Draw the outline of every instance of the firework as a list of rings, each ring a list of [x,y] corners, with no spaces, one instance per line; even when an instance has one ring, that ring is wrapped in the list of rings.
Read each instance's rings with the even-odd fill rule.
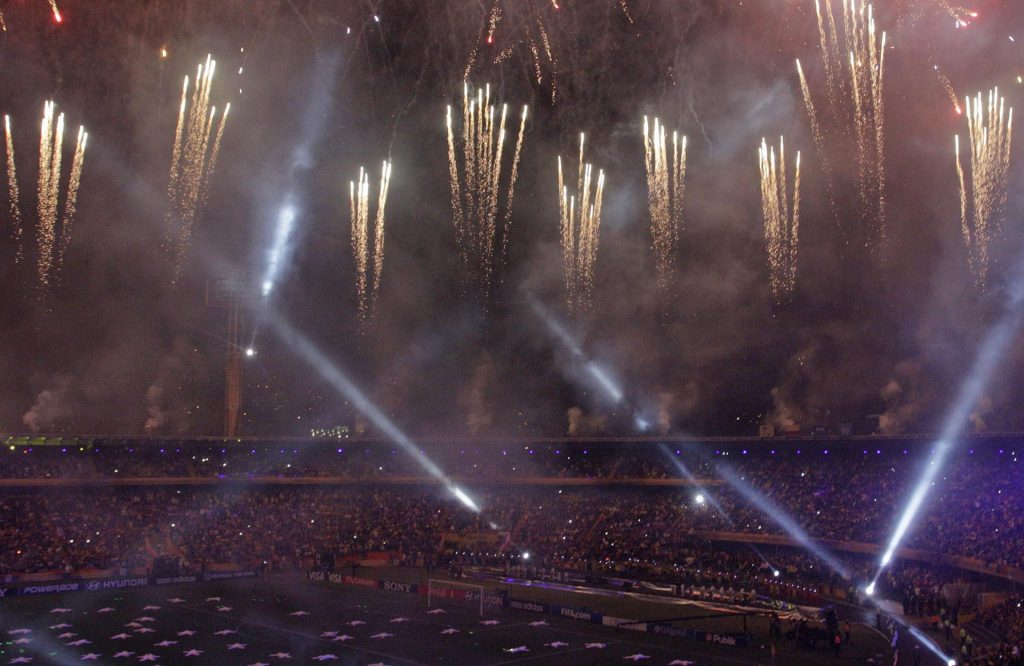
[[[970,178],[965,178],[965,170],[961,161],[959,136],[955,137],[956,164],[960,188],[962,234],[968,251],[969,264],[979,286],[984,287],[988,276],[991,244],[1001,229],[1007,197],[1007,182],[1011,149],[1012,129],[1012,108],[1006,106],[996,87],[988,93],[986,101],[980,91],[972,102],[970,97],[965,99],[965,114],[967,119],[970,148]]]
[[[376,211],[372,230],[370,226],[369,201],[369,173],[360,166],[358,182],[350,182],[351,242],[354,262],[356,269],[356,284],[360,319],[365,322],[372,318],[382,277],[384,254],[384,244],[385,210],[391,175],[391,162],[383,161]],[[371,237],[373,244],[371,252]]]
[[[64,114],[54,117],[55,105],[51,100],[44,103],[44,112],[41,124],[39,156],[39,169],[37,193],[38,203],[38,257],[37,274],[40,287],[45,292],[49,285],[50,272],[53,264],[56,231],[64,120]]]
[[[820,153],[824,156],[824,140],[821,128],[816,113],[812,96],[804,73],[799,59],[797,59],[796,64],[802,92],[808,117],[813,139],[816,147]]]
[[[184,78],[172,153],[168,187],[168,221],[171,228],[171,239],[168,244],[175,258],[175,280],[180,276],[191,238],[193,227],[206,202],[210,180],[215,168],[230,105],[226,106],[214,135],[213,130],[216,119],[216,107],[210,105],[210,93],[217,62],[208,55],[205,63],[199,65],[191,94],[189,76]],[[215,137],[211,147],[211,134]]]
[[[506,133],[507,104],[501,106],[500,116],[491,101],[489,85],[472,95],[467,83],[464,88],[461,140],[457,142],[451,106],[447,108],[446,123],[451,199],[457,243],[462,261],[466,283],[475,283],[484,302],[488,300],[493,280],[495,255],[504,256],[508,244],[512,200],[527,118],[527,106],[523,107],[520,126],[507,183],[502,183],[503,156]],[[502,212],[501,244],[497,243],[499,212]]]
[[[774,146],[770,147],[763,138],[759,148],[758,157],[761,180],[761,193],[765,243],[768,257],[769,285],[773,296],[777,303],[781,303],[792,295],[796,282],[800,203],[800,152],[796,154],[793,191],[791,200],[788,188],[784,147],[784,139],[780,137],[777,159]]]
[[[80,127],[74,156],[59,228],[61,243],[57,248],[58,220],[60,209],[60,188],[64,126],[64,114],[55,115],[55,102],[47,101],[44,105],[44,111],[40,129],[39,170],[37,191],[38,205],[38,237],[37,276],[41,294],[45,295],[48,290],[52,274],[60,269],[64,252],[70,237],[70,231],[76,210],[77,196],[82,172],[87,133]],[[13,163],[9,167],[13,173]]]
[[[59,23],[62,22],[62,16],[55,0],[49,0],[49,2],[55,21]]]
[[[643,128],[648,195],[648,203],[651,219],[651,231],[658,287],[664,295],[668,288],[676,255],[682,220],[686,165],[686,136],[680,137],[676,131],[672,132],[670,146],[665,128],[656,117],[652,129],[645,115]]]
[[[503,2],[499,0],[491,0],[486,8],[481,29],[471,48],[463,70],[463,80],[469,81],[479,62],[499,64],[520,53],[529,57],[528,67],[533,70],[533,77],[538,86],[549,84],[552,104],[556,100],[558,92],[557,64],[543,10],[533,0],[512,2]],[[504,22],[504,29],[498,29]]]
[[[13,226],[12,234],[15,242],[15,262],[20,262],[23,257],[23,251],[21,242],[22,230],[22,218],[20,206],[20,197],[18,188],[13,140],[9,115],[4,115],[7,164],[8,195],[9,199],[8,206]]]
[[[934,65],[934,70],[939,81],[946,92],[955,111],[958,115],[962,115],[962,108],[960,104],[956,93],[948,77],[940,71],[938,65]]]
[[[599,234],[605,177],[603,170],[599,170],[595,179],[593,166],[584,160],[585,135],[581,133],[576,193],[571,195],[564,180],[561,156],[558,157],[558,172],[560,231],[563,259],[563,269],[567,292],[567,300],[570,312],[576,317],[590,308],[594,281],[594,271],[599,243]]]
[[[825,73],[825,89],[831,123],[825,123],[816,112],[811,93],[799,62],[797,66],[815,145],[822,157],[830,193],[833,189],[826,151],[825,130],[829,130],[828,145],[845,147],[851,124],[857,164],[856,188],[859,206],[859,215],[865,228],[873,238],[868,242],[869,246],[883,247],[886,241],[887,208],[885,186],[884,149],[884,57],[887,40],[886,33],[877,31],[872,5],[862,0],[842,0],[841,21],[836,20],[831,0],[815,0],[820,49]],[[839,209],[830,195],[837,218]]]
[[[77,207],[77,199],[80,183],[88,135],[81,126],[79,129],[65,201],[61,225],[61,237],[56,265],[58,272],[63,264],[64,254],[70,242],[72,225]]]
[[[200,199],[200,208],[204,208],[208,199],[210,177],[215,170],[218,159],[226,122],[231,106],[229,102],[225,107],[209,155],[207,168],[203,179],[202,192]]]

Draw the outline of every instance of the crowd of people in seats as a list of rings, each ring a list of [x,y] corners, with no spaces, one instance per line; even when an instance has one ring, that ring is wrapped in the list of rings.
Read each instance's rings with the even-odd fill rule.
[[[404,563],[441,564],[454,561],[505,566],[530,551],[534,570],[597,576],[632,576],[699,587],[761,590],[779,596],[851,596],[876,565],[872,557],[839,556],[849,576],[841,576],[806,550],[739,543],[788,535],[774,516],[784,510],[813,538],[829,541],[883,544],[928,457],[929,449],[893,443],[869,449],[851,441],[841,448],[828,444],[718,448],[542,444],[432,452],[439,465],[474,497],[484,513],[473,513],[427,475],[411,455],[384,444],[249,447],[205,444],[58,446],[13,447],[0,453],[0,477],[15,483],[0,492],[0,575],[50,572],[65,576],[92,569],[137,571],[171,559],[190,571],[224,563],[289,568],[310,562],[326,565],[369,552],[385,552]],[[1024,462],[1019,464],[1016,447],[1006,444],[960,450],[936,477],[927,505],[904,542],[932,563],[942,553],[1004,570],[1024,568]],[[931,615],[946,602],[937,568],[906,563],[889,571],[881,582],[910,615]],[[1006,627],[1007,645],[1019,643],[1020,613],[1008,605],[979,616],[979,621]]]

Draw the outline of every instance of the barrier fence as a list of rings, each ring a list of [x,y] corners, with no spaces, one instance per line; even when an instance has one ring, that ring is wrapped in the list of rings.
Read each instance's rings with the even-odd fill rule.
[[[682,628],[667,623],[655,622],[642,622],[564,605],[520,599],[507,595],[481,593],[470,589],[449,588],[444,590],[446,598],[476,603],[482,600],[483,604],[574,619],[595,624],[617,627],[627,630],[666,635],[684,639],[738,647],[749,647],[751,638],[747,635],[738,633],[713,633],[696,629]],[[308,580],[338,585],[351,585],[424,596],[428,595],[428,585],[392,581],[317,571],[307,573]]]
[[[0,585],[0,599],[18,596],[26,596],[46,594],[62,594],[78,592],[90,592],[161,585],[205,582],[219,580],[256,577],[260,572],[253,570],[242,571],[210,571],[200,574],[192,574],[164,577],[141,576],[131,577],[72,579],[42,581],[17,585]]]

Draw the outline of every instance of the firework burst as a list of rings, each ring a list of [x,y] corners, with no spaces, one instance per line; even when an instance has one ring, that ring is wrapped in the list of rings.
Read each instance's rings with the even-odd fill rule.
[[[210,94],[217,62],[208,55],[205,63],[198,66],[195,82],[189,97],[190,81],[188,76],[184,80],[174,140],[168,186],[168,221],[171,228],[171,238],[168,244],[175,258],[175,280],[180,277],[191,239],[193,227],[205,204],[210,180],[215,168],[230,105],[226,106],[214,135],[213,130],[216,118],[216,107],[210,105]],[[211,147],[211,134],[215,137]]]
[[[838,21],[831,0],[815,0],[820,49],[825,76],[825,95],[828,109],[827,122],[816,112],[813,98],[799,61],[797,67],[802,91],[815,144],[823,163],[833,208],[838,220],[838,208],[832,195],[834,189],[826,146],[840,147],[846,152],[847,137],[852,135],[857,162],[856,188],[860,220],[868,236],[865,244],[873,248],[884,247],[887,237],[886,224],[887,212],[884,157],[885,134],[884,115],[884,57],[887,40],[886,33],[877,31],[873,6],[862,0],[843,0]]]
[[[495,258],[502,258],[507,250],[511,218],[511,208],[527,117],[527,106],[523,107],[520,124],[507,182],[502,183],[502,173],[506,132],[507,105],[502,105],[499,116],[496,106],[491,102],[489,85],[471,95],[468,83],[464,88],[461,136],[457,141],[451,106],[447,108],[446,122],[451,201],[457,242],[464,270],[465,284],[475,283],[484,302],[488,301],[493,281]],[[502,221],[500,246],[497,241],[499,216]]]
[[[77,208],[77,200],[84,160],[85,151],[88,135],[80,126],[77,138],[65,201],[61,225],[61,237],[56,262],[57,272],[62,266],[65,252],[70,242],[72,225]]]
[[[567,292],[567,301],[570,312],[577,316],[590,309],[594,282],[594,270],[599,244],[599,236],[605,178],[603,170],[598,171],[595,179],[593,165],[584,161],[585,136],[581,132],[576,193],[571,195],[564,179],[561,156],[558,157],[558,174],[560,229],[564,276]]]
[[[761,179],[761,193],[765,243],[767,252],[769,273],[769,285],[776,303],[781,303],[792,296],[796,282],[800,203],[800,152],[796,154],[793,192],[790,198],[787,179],[784,140],[780,137],[778,152],[763,139],[758,151],[758,160]]]
[[[652,128],[645,115],[643,127],[648,195],[648,205],[651,218],[652,247],[654,251],[657,281],[657,286],[664,296],[668,290],[677,251],[682,220],[686,166],[686,137],[673,130],[670,145],[666,129],[656,117]]]
[[[52,276],[60,269],[65,249],[70,240],[70,232],[76,209],[78,191],[84,162],[84,153],[88,135],[80,126],[69,180],[65,194],[62,218],[61,213],[60,190],[64,125],[64,114],[55,115],[56,104],[48,100],[44,105],[44,110],[40,128],[39,171],[37,187],[38,213],[37,239],[38,243],[37,276],[41,295],[45,295],[48,291]],[[9,173],[13,175],[13,151],[9,148]]]
[[[8,208],[12,223],[12,234],[15,245],[15,262],[19,263],[23,258],[22,237],[23,230],[20,203],[20,196],[17,181],[14,147],[10,121],[10,117],[6,114],[4,118],[7,165]]]
[[[956,165],[960,188],[962,234],[968,253],[970,267],[980,287],[984,287],[988,276],[990,261],[990,245],[1001,229],[1007,198],[1007,182],[1011,150],[1013,109],[1006,106],[1004,99],[996,88],[989,92],[985,101],[980,91],[974,99],[966,98],[964,107],[968,125],[970,177],[966,177],[960,154],[960,135],[955,136]]]
[[[372,229],[370,222],[369,199],[369,173],[360,166],[358,182],[354,181],[350,182],[351,222],[351,243],[356,273],[356,286],[360,318],[364,323],[371,319],[374,313],[383,270],[385,231],[385,210],[391,175],[391,163],[384,160],[378,194],[377,205]]]

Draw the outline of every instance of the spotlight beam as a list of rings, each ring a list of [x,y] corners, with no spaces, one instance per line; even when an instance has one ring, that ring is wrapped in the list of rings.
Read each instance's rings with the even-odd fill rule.
[[[944,652],[938,644],[916,627],[908,623],[905,626],[910,634],[915,638],[927,649],[938,657],[943,665],[955,666],[956,662],[954,658]]]
[[[539,301],[531,298],[530,302],[533,310],[544,321],[552,335],[568,350],[594,383],[606,397],[616,404],[620,403],[624,396],[623,390],[601,366],[591,359],[587,358],[578,342],[563,324],[550,313]]]
[[[261,287],[261,292],[264,298],[269,297],[276,283],[286,257],[289,253],[290,240],[296,216],[295,207],[289,202],[284,205],[280,211],[275,229],[274,239],[268,254],[268,262],[266,272]]]
[[[971,413],[1014,339],[1024,314],[1021,307],[1024,302],[1024,274],[1018,276],[1012,286],[1006,310],[1002,318],[995,327],[991,329],[979,347],[978,354],[970,373],[962,385],[954,403],[949,411],[934,450],[902,512],[880,561],[879,568],[870,586],[872,590],[882,571],[889,563],[914,522],[934,481],[951,451],[956,445],[965,428]]]
[[[712,506],[730,527],[735,527],[735,523],[716,498],[697,478],[682,461],[673,456],[665,444],[659,444],[659,448],[665,456],[678,471],[696,487],[698,488],[701,494]],[[767,565],[772,569],[773,573],[779,572],[776,568],[760,551],[753,543],[747,542],[746,545]]]
[[[846,567],[827,551],[818,544],[814,540],[787,512],[740,479],[732,469],[724,465],[718,464],[717,470],[724,480],[749,502],[759,508],[768,517],[810,552],[816,556],[844,578],[848,579],[850,575]]]
[[[263,254],[263,272],[258,285],[263,307],[267,307],[273,293],[288,271],[294,249],[300,240],[296,222],[303,209],[303,188],[301,182],[315,166],[315,149],[322,140],[330,109],[334,99],[334,84],[340,61],[339,53],[333,52],[317,59],[310,80],[310,93],[298,126],[299,134],[288,161],[286,186],[273,223],[270,245]],[[249,345],[254,346],[263,317],[262,312],[257,317]],[[278,205],[267,200],[268,207]]]
[[[384,434],[407,453],[429,474],[439,482],[462,504],[475,513],[481,513],[481,508],[464,490],[459,487],[393,422],[315,345],[286,321],[268,309],[266,320],[277,336],[293,350],[314,369],[333,387],[344,396]]]

